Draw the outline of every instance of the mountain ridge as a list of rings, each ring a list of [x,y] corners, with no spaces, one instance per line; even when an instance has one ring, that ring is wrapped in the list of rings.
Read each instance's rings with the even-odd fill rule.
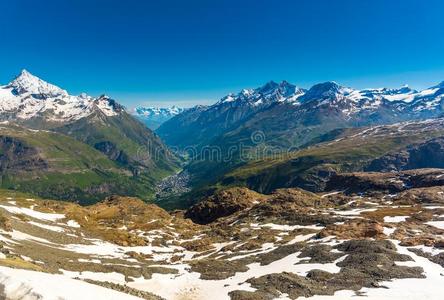
[[[55,123],[75,121],[88,116],[98,109],[108,116],[114,116],[124,109],[124,108],[106,95],[102,95],[98,97],[92,97],[84,93],[77,96],[70,95],[67,91],[49,83],[33,75],[24,69],[17,77],[8,84],[0,87],[0,97],[2,100],[0,106],[0,118],[4,121],[15,119],[24,123],[36,118],[43,118],[49,123]]]
[[[333,81],[317,84],[306,90],[284,81],[279,84],[271,81],[258,88],[241,90],[238,94],[229,94],[212,105],[189,109],[163,123],[156,131],[165,141],[169,145],[182,149],[186,147],[201,147],[209,143],[217,137],[232,135],[234,131],[246,126],[246,122],[254,122],[255,118],[263,122],[260,115],[267,115],[269,109],[275,110],[271,117],[282,116],[281,107],[285,115],[292,115],[293,120],[305,122],[300,116],[306,114],[305,118],[311,119],[322,110],[335,111],[333,115],[347,123],[351,123],[363,125],[380,122],[387,123],[403,121],[413,119],[423,119],[440,115],[444,110],[444,87],[442,83],[421,91],[414,90],[406,86],[399,88],[383,88],[358,90],[342,86]],[[266,123],[262,127],[266,127],[270,124]]]
[[[251,90],[243,90],[235,96],[229,95],[212,105],[187,110],[164,123],[156,131],[167,144],[190,157],[190,162],[185,168],[191,175],[193,185],[199,187],[216,182],[221,175],[251,160],[263,158],[264,154],[285,153],[306,147],[324,135],[335,130],[360,127],[392,124],[407,121],[424,120],[441,116],[444,111],[444,90],[439,84],[427,89],[417,91],[405,86],[395,89],[383,88],[358,90],[342,86],[335,82],[327,82],[315,85],[307,90],[300,89],[296,92],[287,94],[282,98],[282,86],[295,86],[288,83],[280,84],[270,82],[259,88]],[[219,159],[210,159],[204,149],[217,149]]]
[[[60,175],[63,169],[57,168],[41,169],[35,178],[21,178],[17,176],[9,176],[12,171],[3,172],[2,184],[7,185],[8,188],[25,189],[24,179],[28,187],[34,187],[38,190],[26,189],[26,191],[64,199],[87,201],[94,201],[104,196],[113,194],[136,195],[147,200],[154,196],[154,187],[157,181],[175,172],[178,167],[178,160],[161,141],[158,136],[128,113],[125,108],[115,100],[105,95],[94,97],[83,94],[76,96],[69,95],[65,90],[44,81],[25,70],[7,85],[0,87],[0,116],[3,126],[0,130],[2,137],[8,138],[16,131],[30,130],[34,132],[51,132],[54,136],[53,147],[57,147],[56,139],[62,140],[83,151],[71,152],[63,158],[68,161],[84,160],[79,157],[84,153],[97,151],[110,161],[101,160],[97,167],[92,169],[91,184],[84,185],[78,178],[82,172],[89,172],[88,165],[95,165],[92,161],[82,167],[77,173],[69,171],[68,177]],[[33,141],[31,135],[19,135],[17,145],[29,145]],[[51,157],[52,150],[44,145],[37,152],[43,157]],[[112,165],[115,170],[109,174],[105,165]],[[64,152],[69,152],[69,148],[62,148]],[[2,158],[14,159],[14,155]],[[39,187],[43,181],[46,187]],[[65,182],[58,180],[65,177]],[[71,139],[64,139],[65,135]],[[11,165],[11,161],[4,163]],[[116,180],[119,175],[123,177]]]

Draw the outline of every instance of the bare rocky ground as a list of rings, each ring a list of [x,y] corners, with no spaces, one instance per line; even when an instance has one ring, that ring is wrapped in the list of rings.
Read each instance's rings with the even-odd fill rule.
[[[269,195],[262,195],[244,188],[235,188],[214,194],[188,210],[169,213],[154,205],[145,203],[135,198],[113,197],[95,205],[83,207],[70,203],[38,199],[4,190],[0,192],[0,292],[10,299],[40,299],[38,291],[26,282],[26,278],[16,278],[22,285],[8,285],[13,270],[30,270],[34,275],[45,273],[110,289],[129,299],[255,299],[408,299],[441,299],[444,289],[444,186],[440,186],[440,177],[444,178],[444,170],[435,169],[418,172],[413,175],[373,173],[344,174],[341,180],[343,189],[325,194],[316,194],[297,189],[280,189]],[[76,299],[62,293],[56,296],[67,299]]]

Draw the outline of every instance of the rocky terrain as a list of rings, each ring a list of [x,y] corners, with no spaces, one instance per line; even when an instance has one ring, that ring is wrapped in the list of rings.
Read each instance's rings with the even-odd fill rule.
[[[444,188],[441,180],[444,176],[443,169],[425,169],[398,174],[370,173],[338,174],[331,182],[343,182],[341,188],[325,193],[313,193],[295,188],[277,189],[267,196],[244,188],[232,188],[216,192],[185,211],[168,212],[152,204],[147,204],[136,198],[112,197],[93,205],[84,207],[70,203],[35,198],[32,196],[4,190],[0,192],[0,290],[7,299],[78,299],[69,291],[80,290],[89,295],[99,295],[95,299],[347,299],[441,299],[444,276]],[[57,288],[44,289],[42,283],[57,280]]]
[[[388,172],[395,170],[404,170],[429,167],[431,166],[443,168],[444,164],[444,137],[437,137],[426,142],[414,145],[411,145],[399,152],[394,153],[390,153],[375,160],[365,169],[370,171],[374,170]]]

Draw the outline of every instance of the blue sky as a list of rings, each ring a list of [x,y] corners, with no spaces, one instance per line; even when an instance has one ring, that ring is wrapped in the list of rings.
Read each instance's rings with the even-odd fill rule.
[[[94,95],[106,93],[130,107],[141,104],[168,105],[175,103],[185,106],[198,103],[213,102],[228,92],[235,92],[242,88],[256,87],[270,80],[280,81],[285,79],[304,88],[321,81],[334,80],[345,85],[359,88],[384,86],[395,87],[407,83],[416,88],[427,87],[444,80],[444,23],[442,19],[444,1],[440,0],[268,0],[176,0],[140,1],[88,0],[52,1],[18,0],[10,1],[0,0],[0,83],[6,83],[23,68],[76,94],[84,92]]]

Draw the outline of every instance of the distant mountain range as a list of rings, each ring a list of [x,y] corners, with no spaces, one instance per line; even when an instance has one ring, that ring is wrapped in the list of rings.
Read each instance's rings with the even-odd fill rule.
[[[359,90],[345,87],[333,82],[328,82],[317,84],[307,90],[300,88],[285,81],[278,83],[272,81],[259,88],[243,90],[237,94],[229,94],[213,105],[207,106],[200,106],[187,110],[164,123],[157,129],[157,133],[162,137],[167,144],[182,148],[189,146],[195,146],[200,147],[211,143],[226,144],[237,143],[242,140],[247,143],[253,133],[259,130],[265,134],[266,142],[271,145],[298,147],[308,142],[313,138],[334,128],[362,126],[374,124],[388,124],[401,121],[428,118],[442,115],[444,106],[444,82],[419,92],[406,86],[396,89],[383,88]]]
[[[134,115],[140,120],[149,128],[153,130],[157,129],[160,125],[175,116],[183,112],[186,109],[175,106],[167,108],[151,107],[139,107],[134,110]]]
[[[136,195],[146,199],[152,196],[156,181],[176,170],[177,162],[175,157],[155,134],[132,116],[126,112],[125,108],[114,100],[106,96],[93,97],[83,94],[77,96],[69,95],[65,90],[44,81],[24,70],[15,79],[5,86],[0,86],[0,120],[2,124],[0,131],[0,142],[2,146],[0,157],[1,187],[21,190],[45,196],[89,202],[97,200],[111,194]]]
[[[156,131],[169,146],[191,153],[192,161],[186,168],[192,176],[194,186],[204,186],[218,181],[225,174],[230,172],[247,161],[261,158],[272,153],[284,153],[297,150],[327,140],[332,139],[341,134],[343,129],[350,128],[392,124],[405,121],[422,120],[442,116],[444,112],[444,82],[421,91],[414,90],[406,86],[396,89],[383,88],[359,90],[342,86],[335,82],[328,82],[317,84],[307,90],[296,86],[285,81],[278,83],[271,81],[256,89],[245,89],[236,94],[229,94],[213,105],[207,106],[197,106],[181,113],[162,124]],[[219,160],[206,157],[209,152],[201,149],[220,149]]]
[[[419,92],[406,86],[396,89],[381,88],[360,90],[342,86],[334,82],[317,84],[307,90],[285,81],[278,83],[271,81],[256,89],[245,89],[236,94],[229,94],[213,105],[184,109],[176,107],[166,108],[138,107],[132,116],[116,101],[105,95],[94,97],[83,94],[75,96],[60,88],[44,81],[24,70],[8,84],[0,87],[0,142],[2,151],[0,155],[1,187],[29,192],[47,197],[53,197],[90,203],[112,194],[133,195],[152,200],[159,181],[179,170],[179,160],[162,141],[181,152],[194,151],[185,167],[192,188],[215,184],[222,186],[232,180],[262,191],[271,191],[266,185],[275,188],[282,183],[268,163],[258,163],[245,181],[237,172],[239,168],[273,153],[292,153],[328,141],[344,138],[355,128],[388,125],[406,121],[413,122],[442,117],[444,113],[444,82]],[[372,155],[374,166],[385,165],[385,170],[391,168],[393,158],[384,158]],[[201,150],[207,148],[220,150],[217,159],[205,157]],[[155,134],[139,120],[153,128],[162,123]],[[259,180],[254,176],[260,168],[265,170]],[[402,143],[405,149],[410,146],[408,139]],[[296,172],[308,167],[304,164]],[[398,159],[405,160],[407,154]],[[287,182],[282,186],[292,186]]]

